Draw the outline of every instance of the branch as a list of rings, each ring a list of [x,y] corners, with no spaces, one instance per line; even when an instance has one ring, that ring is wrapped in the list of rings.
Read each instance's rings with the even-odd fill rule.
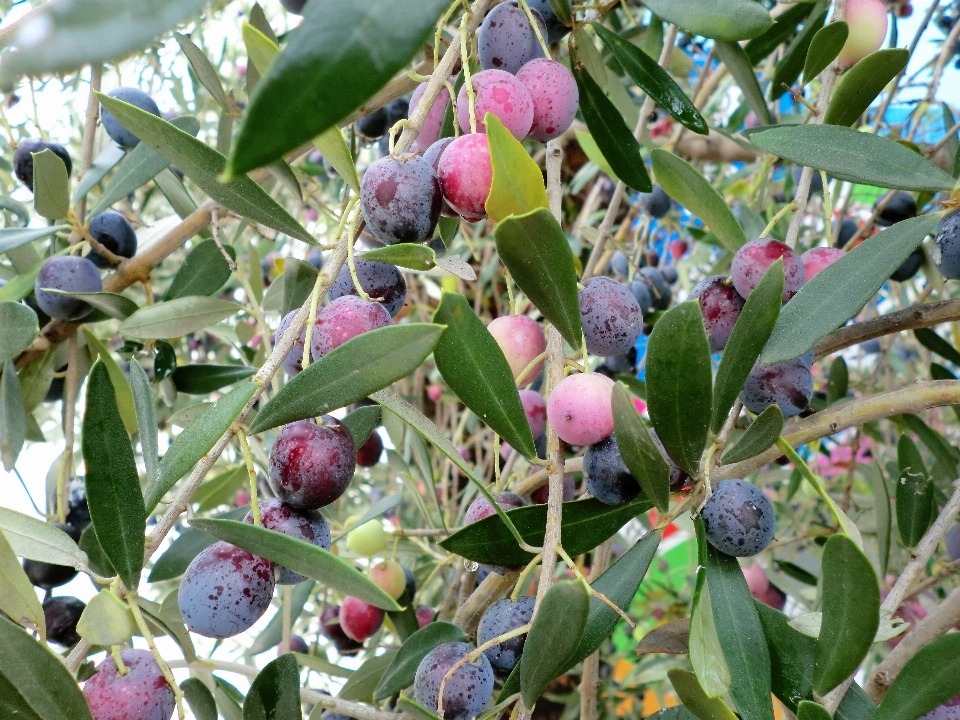
[[[911,553],[910,560],[888,595],[881,607],[881,612],[886,612],[892,614],[899,608],[906,592],[923,570],[939,544],[943,539],[960,510],[960,480],[954,482],[954,492],[939,514],[936,520],[928,529],[920,541]]]
[[[916,413],[933,407],[960,404],[960,380],[918,382],[908,387],[862,398],[819,412],[788,427],[783,437],[794,448],[834,434],[848,428],[896,415],[907,413]],[[782,456],[780,448],[773,447],[756,457],[737,463],[718,466],[711,477],[716,480],[744,477]]]
[[[907,330],[928,327],[960,319],[960,299],[956,299],[914,306],[867,321],[845,326],[819,341],[815,347],[815,356],[817,360],[843,349],[873,339]]]
[[[874,671],[865,687],[867,693],[876,704],[880,702],[905,664],[923,647],[952,629],[960,620],[960,588],[955,588],[940,605],[910,630],[893,650]]]
[[[500,598],[515,583],[519,576],[519,571],[511,570],[502,575],[494,571],[490,572],[468,599],[458,609],[452,622],[470,636],[474,636],[479,622],[486,609]]]

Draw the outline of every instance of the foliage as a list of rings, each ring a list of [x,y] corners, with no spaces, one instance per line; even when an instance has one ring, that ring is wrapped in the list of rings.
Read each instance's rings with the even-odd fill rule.
[[[785,709],[803,718],[914,720],[956,696],[960,487],[960,348],[960,238],[943,218],[960,205],[957,110],[938,94],[956,37],[918,74],[927,97],[903,106],[914,39],[893,32],[887,47],[860,48],[880,20],[927,10],[901,0],[777,4],[769,0],[652,0],[491,2],[292,0],[230,2],[0,2],[5,156],[0,167],[0,461],[21,476],[41,509],[31,516],[0,504],[0,717],[100,719],[97,692],[138,678],[115,671],[120,649],[156,647],[152,697],[172,691],[181,718],[319,718],[325,710],[361,720],[468,717],[769,719]],[[731,557],[736,533],[718,524],[735,478],[760,487],[775,515],[776,539],[752,558]],[[495,601],[535,609],[490,646],[475,647],[480,619]],[[39,272],[50,258],[98,256],[102,284],[91,288]],[[137,247],[125,255],[114,237],[91,235],[90,218],[112,208],[136,227]],[[550,65],[556,86],[482,66],[499,52]],[[529,117],[482,94],[478,72],[495,73],[534,108]],[[612,276],[627,291],[589,308],[584,289],[593,276]],[[923,38],[948,36],[959,19],[952,4],[924,17]],[[48,599],[78,593],[87,604],[73,619],[46,612]],[[199,576],[219,588],[206,605],[178,589]],[[122,80],[152,95],[162,112],[114,91]],[[745,528],[766,511],[762,501],[728,511]],[[492,11],[516,26],[508,44],[488,19]],[[490,136],[465,147],[472,112]],[[311,505],[298,492],[314,482],[325,499]],[[626,351],[609,358],[590,353],[600,341]],[[402,183],[379,180],[388,166],[405,172]],[[583,373],[591,380],[571,394],[568,378]],[[140,143],[121,148],[116,127]]]

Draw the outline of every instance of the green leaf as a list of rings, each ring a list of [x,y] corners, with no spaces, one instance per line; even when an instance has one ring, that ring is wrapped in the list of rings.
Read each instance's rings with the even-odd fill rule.
[[[283,293],[281,307],[281,316],[285,317],[288,313],[301,307],[310,294],[318,276],[318,272],[310,263],[289,257],[284,259],[284,264],[282,278],[282,287]]]
[[[774,21],[764,8],[751,0],[651,0],[643,2],[654,14],[692,34],[720,40],[733,42],[758,37],[770,27]]]
[[[136,591],[143,563],[145,541],[144,502],[133,452],[128,436],[121,419],[113,386],[106,367],[101,360],[92,366],[88,381],[81,444],[86,470],[85,480],[90,516],[105,554],[128,590]]]
[[[224,185],[219,179],[227,160],[219,152],[168,122],[136,107],[98,92],[101,104],[125,127],[177,167],[210,197],[228,209],[246,218],[311,244],[317,243],[308,232],[260,186],[248,177],[240,177]]]
[[[32,309],[20,303],[7,301],[0,303],[0,325],[3,329],[0,339],[0,363],[16,358],[23,350],[27,348],[39,332],[39,327],[37,315]]]
[[[905,414],[897,417],[892,417],[895,422],[902,423],[911,431],[915,433],[923,443],[936,457],[938,461],[951,468],[951,474],[960,460],[960,453],[940,433],[926,425],[917,415]]]
[[[572,347],[579,350],[582,341],[576,267],[567,239],[560,225],[548,210],[540,209],[519,217],[510,217],[497,224],[495,235],[498,254],[520,289]]]
[[[744,49],[737,42],[717,41],[714,46],[718,57],[728,69],[743,93],[744,100],[756,115],[762,125],[772,125],[773,121],[752,65]]]
[[[208,296],[217,293],[231,277],[231,268],[216,242],[211,238],[194,246],[182,262],[163,299],[168,301],[189,296]],[[230,245],[223,245],[224,249],[235,262],[236,250]]]
[[[799,703],[797,716],[797,720],[832,720],[832,716],[826,708],[812,701],[804,700]]]
[[[646,367],[647,401],[651,422],[668,455],[683,469],[692,475],[696,474],[702,452],[706,446],[712,401],[712,372],[710,351],[699,304],[693,301],[683,303],[669,310],[657,321],[648,343]]]
[[[26,413],[20,383],[12,360],[6,360],[0,380],[0,459],[5,470],[12,472],[26,438],[27,422]]]
[[[743,720],[765,720],[773,715],[771,699],[771,659],[765,643],[760,621],[737,558],[725,555],[709,544],[707,550],[706,580],[709,585],[715,623],[721,646],[731,674],[730,693]]]
[[[909,50],[901,48],[889,48],[874,52],[861,59],[843,77],[831,96],[830,102],[823,121],[829,124],[848,126],[853,125],[879,95],[890,81],[905,68],[910,56]]]
[[[877,539],[880,576],[885,576],[889,559],[891,532],[891,513],[889,492],[884,474],[881,470],[878,462],[877,466],[869,466],[873,470],[866,475],[871,483],[874,499],[873,504]]]
[[[129,364],[129,375],[134,405],[136,413],[139,436],[148,482],[157,476],[159,460],[157,421],[155,410],[155,401],[149,379],[142,367],[136,359],[132,359]]]
[[[812,38],[805,58],[802,79],[802,84],[806,85],[816,77],[832,63],[839,54],[849,35],[849,27],[845,21],[837,21],[820,28]]]
[[[525,661],[521,664],[520,675],[521,694],[525,707],[532,708],[550,681],[562,674],[584,635],[589,613],[590,597],[582,582],[575,580],[560,580],[550,587],[542,598],[525,641],[523,654]],[[563,622],[557,622],[557,618],[563,618]]]
[[[859,312],[927,235],[937,227],[938,217],[928,215],[907,220],[896,224],[867,240],[821,271],[800,290],[782,310],[772,335],[760,358],[760,362],[765,365],[799,357],[813,347],[817,341],[834,331]]]
[[[932,352],[939,355],[943,358],[956,365],[960,365],[960,354],[954,346],[939,335],[933,330],[929,328],[919,328],[912,331],[919,343]]]
[[[556,17],[561,23],[567,27],[572,27],[573,24],[571,8],[571,3],[567,0],[549,0],[549,4]]]
[[[46,638],[45,616],[35,590],[27,576],[14,550],[2,532],[0,532],[0,610],[17,623],[38,631],[42,640]]]
[[[766,31],[761,35],[749,41],[744,47],[751,64],[757,66],[795,33],[799,24],[807,19],[814,7],[813,3],[797,3],[776,18],[776,22]]]
[[[898,461],[900,473],[896,488],[896,509],[897,523],[901,538],[906,547],[913,548],[919,543],[924,534],[936,518],[935,490],[919,452],[912,440],[906,435],[901,435],[898,444]]]
[[[810,13],[801,31],[787,47],[782,58],[775,68],[770,90],[771,99],[775,101],[781,97],[796,81],[804,67],[809,48],[815,35],[824,24],[827,14],[828,0],[819,0]]]
[[[927,713],[960,693],[960,633],[950,633],[934,640],[917,652],[905,665],[896,678],[877,709],[872,720],[913,720]]]
[[[154,179],[154,183],[168,201],[175,211],[181,218],[185,218],[197,209],[197,205],[181,180],[168,168],[159,173]],[[202,234],[210,231],[203,231]]]
[[[792,711],[797,712],[799,702],[804,699],[812,699],[813,671],[815,652],[815,640],[790,627],[788,616],[760,602],[755,601],[772,661],[773,694]],[[861,688],[854,682],[844,696],[836,713],[836,720],[870,720],[874,710],[872,703]]]
[[[736,716],[727,706],[722,699],[708,696],[701,686],[695,674],[678,668],[668,670],[668,677],[684,706],[701,720],[736,720]]]
[[[66,217],[69,210],[69,187],[68,174],[63,160],[48,148],[39,153],[33,153],[34,205],[38,214],[50,220],[58,220]]]
[[[328,353],[291,379],[261,410],[252,424],[251,432],[255,433],[304,418],[315,417],[358,401],[408,375],[421,365],[434,349],[444,328],[436,324],[411,323],[389,326],[361,334]]]
[[[13,301],[18,302],[31,294],[34,290],[35,280],[38,273],[44,262],[41,262],[34,265],[26,271],[20,273],[15,277],[10,280],[2,287],[0,287],[0,301]]]
[[[70,536],[52,524],[0,506],[0,530],[17,555],[29,559],[59,565],[71,566],[81,570],[86,566],[87,558]]]
[[[235,112],[232,104],[228,99],[220,79],[220,75],[206,56],[192,41],[190,37],[175,32],[174,36],[194,72],[201,83],[224,111]]]
[[[276,612],[247,650],[247,655],[254,656],[278,646],[282,641],[282,634],[286,609]],[[291,601],[290,612],[290,624],[296,623],[315,586],[315,582],[311,580],[306,580],[295,585],[290,594]]]
[[[294,656],[288,653],[267,664],[252,683],[243,704],[243,720],[300,720],[302,716],[300,694],[300,679],[299,666]]]
[[[122,295],[106,292],[66,292],[50,288],[45,292],[77,298],[83,300],[100,311],[105,315],[118,320],[124,320],[138,310],[139,306],[132,300]],[[88,315],[84,321],[88,323],[92,321]]]
[[[0,254],[4,254],[29,243],[42,239],[59,232],[69,231],[70,225],[51,225],[40,228],[6,228],[0,229]]]
[[[88,704],[77,683],[61,659],[15,624],[0,616],[0,644],[5,650],[0,656],[0,712],[4,717],[46,720],[93,720]]]
[[[653,505],[645,498],[641,497],[630,503],[618,506],[609,506],[592,499],[564,503],[561,527],[565,550],[572,556],[580,555],[594,548],[620,530],[626,522],[648,510]],[[521,548],[499,515],[492,515],[465,527],[439,543],[441,547],[468,560],[502,566],[515,566],[528,564],[533,556]],[[542,546],[547,520],[547,505],[532,505],[511,510],[507,514],[525,542],[536,547]]]
[[[192,502],[197,503],[197,512],[204,512],[224,504],[231,504],[234,499],[236,492],[248,479],[248,474],[244,465],[240,465],[216,476],[200,485],[192,498]]]
[[[122,335],[142,339],[164,339],[178,337],[202,330],[244,309],[234,302],[202,296],[185,296],[141,308],[120,324],[118,330]]]
[[[595,591],[602,594],[622,610],[626,610],[636,595],[658,547],[662,535],[660,531],[652,531],[642,538],[591,584]],[[601,600],[591,597],[589,615],[583,636],[577,649],[568,663],[568,669],[580,662],[599,648],[621,619],[620,615]]]
[[[339,127],[334,125],[313,139],[314,144],[334,170],[358,196],[360,192],[360,184],[353,158]]]
[[[832,404],[844,399],[847,395],[849,384],[849,374],[847,366],[842,356],[838,355],[831,364],[828,377],[827,392],[827,403]]]
[[[239,703],[243,701],[243,695],[235,687],[214,674],[213,678],[216,684],[214,694],[218,709],[225,720],[243,720],[242,715],[242,710]]]
[[[602,88],[584,67],[575,63],[572,69],[577,83],[581,113],[596,144],[619,179],[632,189],[643,192],[652,192],[652,186],[641,152],[641,146],[627,126],[620,112],[604,93]]]
[[[359,107],[405,66],[432,32],[437,19],[447,6],[446,0],[382,0],[359,4],[346,0],[312,0],[304,12],[303,20],[257,85],[239,133],[227,173],[231,177],[269,163],[334,126]]]
[[[793,163],[825,171],[833,178],[891,189],[940,191],[952,189],[955,182],[953,178],[919,154],[892,139],[836,125],[787,125],[758,129],[749,133],[749,140],[758,147]]]
[[[747,240],[744,231],[721,195],[696,168],[673,154],[656,148],[652,153],[653,169],[657,181],[672,198],[706,223],[727,250],[735,253]]]
[[[873,643],[879,625],[880,593],[875,571],[869,560],[847,535],[838,534],[830,537],[824,547],[822,565],[823,595],[822,599],[823,617],[820,634],[816,644],[813,683],[814,690],[818,695],[823,696],[855,673]]]
[[[372,702],[372,696],[384,674],[391,664],[398,651],[392,650],[384,654],[368,658],[350,677],[338,693],[338,698],[350,701]]]
[[[182,576],[189,564],[200,552],[214,543],[215,539],[205,533],[191,528],[184,531],[176,538],[170,546],[155,562],[148,579],[149,583],[161,582]],[[246,471],[244,467],[243,472],[245,477]]]
[[[594,22],[592,26],[600,38],[620,64],[629,77],[662,108],[683,125],[694,132],[704,135],[709,134],[709,127],[698,110],[680,87],[663,68],[637,46],[611,31],[598,22]]]
[[[109,142],[93,161],[90,168],[83,175],[78,182],[71,200],[72,204],[76,205],[81,200],[85,198],[93,187],[100,183],[107,173],[128,155],[125,151],[115,143]],[[87,215],[92,216],[98,213],[88,211]]]
[[[491,189],[485,205],[488,216],[498,223],[509,216],[520,216],[541,208],[550,208],[541,170],[522,145],[494,114],[488,112],[484,118],[489,144],[493,176]]]
[[[536,458],[536,450],[532,433],[521,403],[511,369],[499,345],[474,312],[466,298],[459,293],[444,293],[433,317],[434,324],[446,326],[434,349],[434,358],[437,368],[447,385],[471,411],[526,458]]]
[[[690,621],[690,631],[688,645],[690,663],[702,688],[708,697],[719,697],[728,694],[731,681],[730,669],[724,656],[716,626],[710,594],[709,584],[699,580],[701,576],[698,571],[699,595],[695,593],[693,612]]]
[[[195,519],[191,521],[191,526],[216,537],[322,583],[327,587],[343,594],[353,596],[385,610],[397,611],[401,608],[394,600],[352,565],[320,547],[309,542],[258,526],[234,520],[220,519]]]
[[[256,368],[238,365],[197,364],[178,367],[172,375],[172,381],[178,392],[189,394],[208,394],[215,391],[249,377],[256,372]]]
[[[782,431],[784,424],[784,419],[782,413],[776,404],[772,404],[761,413],[751,424],[735,445],[728,448],[721,457],[722,462],[726,464],[739,462],[756,456],[768,449],[776,442]]]
[[[388,245],[365,252],[360,257],[364,260],[380,262],[422,271],[429,270],[436,266],[436,255],[434,250],[428,246],[411,243],[399,243],[394,245]]]
[[[714,384],[712,427],[713,433],[719,433],[745,382],[773,331],[780,312],[783,294],[784,278],[782,259],[778,259],[766,271],[758,286],[749,295],[725,347]]]
[[[38,76],[50,73],[67,73],[89,63],[120,59],[134,51],[141,51],[157,37],[203,8],[203,0],[168,0],[164,2],[143,2],[139,0],[90,0],[80,4],[69,2],[54,2],[44,6],[17,38],[17,50],[4,53],[2,60],[2,81],[7,84],[25,75]]]
[[[93,645],[109,646],[125,643],[131,639],[134,633],[134,622],[129,608],[115,597],[110,591],[105,589],[96,594],[87,604],[76,626],[77,633],[83,638]]]
[[[215,444],[230,427],[253,395],[257,387],[253,382],[242,384],[218,399],[173,440],[160,462],[159,474],[156,479],[149,479],[145,496],[146,513],[151,513],[165,493],[198,462]]]
[[[669,466],[654,443],[622,384],[618,382],[613,388],[612,405],[616,443],[625,464],[639,484],[646,497],[650,498],[661,512],[666,512],[669,506],[670,488]]]
[[[355,410],[344,417],[341,422],[348,430],[353,438],[356,447],[360,448],[369,438],[381,421],[381,406],[364,406]]]
[[[145,143],[139,143],[125,158],[93,208],[88,212],[89,217],[96,216],[148,183],[169,166],[170,161]],[[199,120],[191,116],[174,117],[170,123],[181,130],[195,137],[199,132],[200,126]]]
[[[459,627],[445,622],[432,622],[412,634],[403,644],[382,676],[373,694],[373,700],[378,701],[391,697],[413,684],[418,666],[423,658],[432,650],[442,644],[466,640],[466,635]]]
[[[120,414],[128,435],[133,434],[137,429],[137,418],[133,396],[130,386],[124,373],[111,355],[109,349],[84,325],[84,336],[92,359],[99,357],[100,361],[104,363],[110,378],[116,398]]]
[[[598,168],[612,179],[619,180],[619,179],[603,155],[590,133],[584,130],[575,130],[575,135],[579,144],[589,160],[598,166]]]
[[[212,694],[203,682],[196,678],[189,678],[180,683],[180,687],[191,711],[197,720],[217,720],[218,716],[216,703]]]

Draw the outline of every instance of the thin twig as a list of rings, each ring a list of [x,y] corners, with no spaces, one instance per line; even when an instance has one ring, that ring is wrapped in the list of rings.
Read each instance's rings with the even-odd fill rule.
[[[597,239],[581,278],[581,283],[593,276],[598,269],[599,260],[603,254],[605,243],[610,234],[614,222],[619,211],[619,207],[627,187],[623,181],[618,181],[609,205],[600,226]],[[678,29],[676,25],[671,24],[665,34],[663,48],[661,52],[658,64],[664,69],[668,66],[678,33]],[[640,140],[643,136],[655,104],[651,97],[647,96],[641,108],[638,121],[634,131],[634,137]]]

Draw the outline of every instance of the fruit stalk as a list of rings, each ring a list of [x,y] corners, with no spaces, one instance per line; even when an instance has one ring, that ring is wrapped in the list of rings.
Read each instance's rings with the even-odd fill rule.
[[[431,78],[413,114],[393,149],[396,155],[401,155],[410,149],[424,123],[429,112],[451,74],[456,63],[460,58],[460,35],[454,35],[439,64],[432,73]],[[468,38],[474,35],[490,7],[495,4],[495,0],[477,0],[471,8],[471,16],[465,24],[465,32]]]

